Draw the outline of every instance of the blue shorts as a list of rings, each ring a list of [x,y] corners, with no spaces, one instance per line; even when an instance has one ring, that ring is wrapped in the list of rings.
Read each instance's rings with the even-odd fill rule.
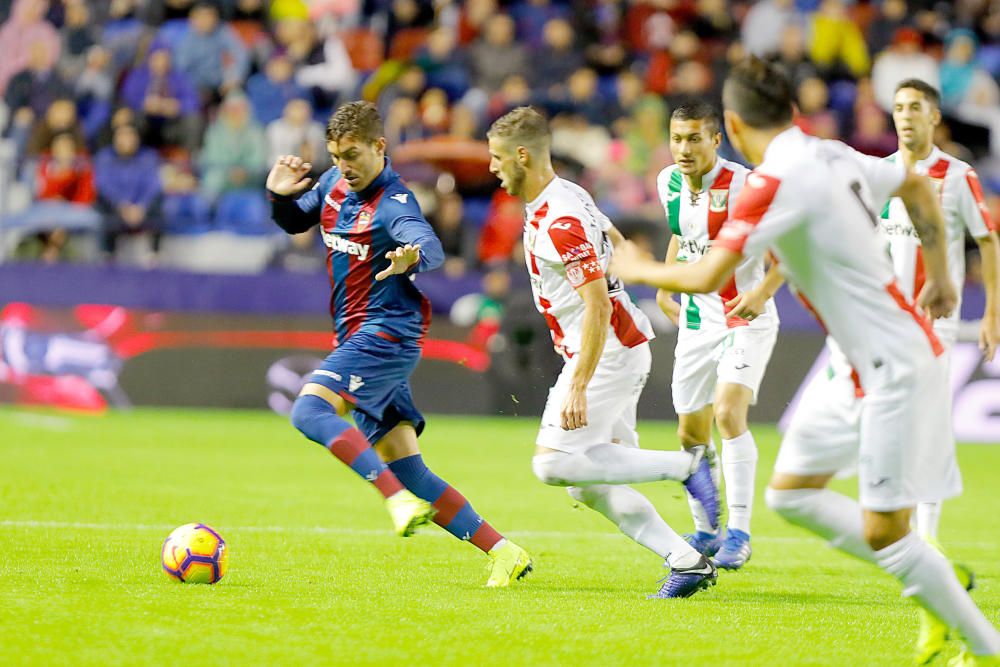
[[[401,422],[411,422],[419,436],[425,425],[425,419],[414,404],[408,380],[421,357],[421,347],[415,342],[389,340],[374,333],[358,331],[332,352],[309,378],[309,382],[320,384],[338,394],[355,408],[353,415],[359,429],[373,446]]]

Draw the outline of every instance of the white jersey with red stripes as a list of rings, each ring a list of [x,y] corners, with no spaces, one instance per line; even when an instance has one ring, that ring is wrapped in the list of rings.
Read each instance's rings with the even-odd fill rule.
[[[817,139],[792,126],[775,137],[766,150],[762,164],[751,173],[715,243],[734,252],[759,255],[770,249],[788,280],[806,300],[857,371],[864,390],[906,380],[915,369],[925,367],[943,348],[927,321],[898,287],[879,232],[878,208],[900,186],[905,177],[904,165],[864,155],[839,142]]]
[[[597,207],[591,196],[582,187],[556,176],[535,199],[526,205],[526,221],[524,233],[525,256],[536,307],[547,321],[556,351],[568,358],[580,351],[584,303],[576,289],[594,280],[606,280],[613,310],[605,351],[635,347],[652,339],[654,335],[648,318],[633,304],[619,280],[606,276],[606,270],[612,254],[612,246],[605,231],[611,227],[611,222]]]
[[[671,230],[678,241],[677,262],[696,263],[706,254],[728,216],[730,203],[736,199],[745,182],[749,170],[742,165],[718,157],[711,170],[702,177],[702,191],[694,193],[676,165],[667,166],[657,177],[657,190]],[[722,329],[751,325],[747,319],[729,316],[724,304],[756,286],[763,279],[765,272],[763,258],[746,257],[736,270],[733,276],[721,290],[705,294],[681,295],[680,332],[701,330],[716,331]],[[779,323],[774,301],[769,299],[763,312],[751,323],[754,329],[776,328]]]
[[[928,176],[938,193],[946,224],[947,255],[949,271],[960,297],[965,278],[965,230],[975,238],[987,237],[995,228],[986,205],[977,174],[969,165],[934,146],[928,156],[914,165],[913,171]],[[901,290],[907,298],[914,299],[918,296],[925,279],[921,244],[903,203],[899,198],[892,198],[881,211],[880,230],[887,239],[894,269]],[[933,327],[945,346],[951,346],[957,341],[960,303],[950,317],[935,320]],[[884,159],[891,161],[902,161],[898,152]]]

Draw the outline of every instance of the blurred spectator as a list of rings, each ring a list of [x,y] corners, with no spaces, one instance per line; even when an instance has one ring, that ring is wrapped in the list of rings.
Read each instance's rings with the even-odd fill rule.
[[[600,125],[610,122],[608,115],[609,111],[598,89],[599,80],[593,69],[582,67],[569,76],[566,88],[566,95],[562,104],[552,104],[555,109],[576,115],[583,116],[590,123]]]
[[[446,93],[438,88],[430,88],[422,95],[418,106],[424,135],[429,137],[447,133],[450,121],[450,110]]]
[[[908,9],[906,0],[883,0],[879,11],[869,26],[867,32],[867,42],[871,53],[878,54],[891,45],[898,29],[908,26]]]
[[[211,230],[211,206],[200,193],[197,180],[188,165],[180,160],[163,165],[160,173],[163,195],[162,208],[163,230],[168,233],[181,234],[196,234]]]
[[[33,159],[49,149],[55,136],[62,133],[72,133],[78,146],[85,146],[85,136],[79,120],[77,110],[72,98],[67,97],[56,100],[49,106],[44,115],[34,123],[27,144],[26,156]]]
[[[525,77],[519,74],[512,74],[503,81],[500,88],[490,97],[486,115],[487,123],[490,123],[517,106],[528,105],[532,103],[532,90]]]
[[[623,136],[627,128],[630,117],[637,103],[645,92],[643,79],[631,70],[625,70],[617,75],[615,82],[615,95],[609,106],[609,116],[613,119],[611,129],[615,136]]]
[[[146,28],[137,16],[137,0],[110,0],[108,11],[110,17],[104,24],[100,42],[111,53],[112,71],[116,75],[130,66],[135,62]]]
[[[165,146],[182,146],[192,153],[198,148],[201,138],[198,93],[188,76],[173,67],[171,52],[164,46],[157,46],[150,51],[146,62],[130,72],[123,85],[121,95],[124,102],[134,111],[145,144],[156,147]]]
[[[779,50],[782,33],[788,25],[804,25],[804,18],[795,7],[794,0],[759,0],[748,12],[741,27],[742,42],[748,52],[761,58],[774,54]]]
[[[386,140],[391,147],[398,146],[408,141],[425,138],[417,101],[408,97],[399,97],[393,101],[389,107],[384,120]]]
[[[294,99],[307,97],[308,91],[294,80],[294,69],[290,60],[282,54],[277,54],[267,61],[264,70],[254,74],[248,79],[246,92],[257,121],[265,125],[280,118],[288,102]]]
[[[545,24],[543,35],[543,44],[534,57],[531,78],[533,86],[536,90],[551,97],[561,95],[571,74],[585,65],[583,53],[575,47],[575,34],[571,25],[567,20],[559,18],[551,20]]]
[[[231,190],[256,187],[262,184],[267,165],[267,151],[264,131],[251,115],[248,101],[242,93],[232,92],[223,101],[217,118],[206,130],[204,145],[198,158],[202,176],[202,193],[213,202],[221,193]]]
[[[267,164],[272,164],[282,155],[296,155],[313,164],[313,173],[318,174],[324,172],[329,163],[326,145],[325,129],[321,123],[313,120],[311,107],[306,99],[292,99],[286,104],[282,117],[269,123],[266,128],[266,135],[268,150]]]
[[[461,3],[461,12],[459,16],[458,31],[458,43],[463,46],[468,45],[481,35],[485,25],[489,18],[496,14],[498,9],[496,0],[468,0]]]
[[[812,62],[807,54],[803,28],[797,25],[789,25],[782,31],[778,50],[769,60],[783,70],[796,88],[807,78],[818,76],[817,68]]]
[[[870,67],[870,59],[867,46],[860,28],[848,16],[843,0],[823,0],[818,11],[812,16],[810,51],[811,60],[830,78],[837,78],[845,76],[856,79],[867,74]]]
[[[37,200],[57,200],[86,205],[93,204],[96,199],[93,168],[89,159],[85,153],[83,145],[78,143],[78,138],[71,133],[65,132],[54,135],[49,150],[44,154],[39,162],[36,180],[37,188]]]
[[[739,36],[739,25],[728,7],[726,0],[697,0],[695,8],[696,14],[690,25],[691,29],[701,40],[723,46]]]
[[[390,108],[394,101],[399,98],[407,98],[416,103],[427,87],[425,71],[416,65],[408,65],[403,68],[398,77],[384,88],[378,98],[377,106],[383,118],[387,116]]]
[[[55,67],[56,63],[49,45],[40,40],[29,44],[29,55],[26,68],[15,74],[8,83],[4,97],[4,101],[13,114],[16,123],[21,124],[25,121],[42,115],[55,99],[72,95],[71,89]]]
[[[529,68],[528,54],[524,46],[515,42],[514,21],[506,14],[496,14],[486,21],[483,35],[472,44],[469,49],[472,81],[474,85],[488,93],[492,93],[499,89],[504,80],[511,75],[527,75]]]
[[[480,232],[477,252],[480,262],[485,265],[504,265],[509,261],[512,251],[519,240],[524,229],[523,204],[518,198],[506,193],[502,188],[498,188],[492,196],[484,225]]]
[[[858,105],[855,113],[856,121],[856,129],[847,142],[856,149],[864,153],[881,157],[888,156],[897,150],[897,137],[890,128],[887,115],[876,105],[870,104]]]
[[[312,90],[317,105],[321,108],[332,108],[349,96],[353,95],[358,84],[358,75],[354,68],[342,38],[334,26],[328,26],[327,35],[300,65],[296,74],[296,82],[301,86]]]
[[[83,130],[88,142],[92,142],[110,117],[115,90],[115,82],[110,71],[111,55],[107,50],[98,45],[94,45],[87,51],[84,69],[72,83]]]
[[[544,34],[550,22],[566,19],[569,15],[565,5],[554,3],[550,0],[526,0],[515,4],[510,9],[510,13],[515,22],[518,42],[527,46],[530,51],[538,50],[542,45],[545,39]]]
[[[0,28],[0,68],[0,93],[5,93],[11,79],[18,73],[30,67],[29,63],[38,57],[33,51],[40,48],[44,50],[50,66],[58,60],[61,48],[59,35],[55,28],[45,19],[49,6],[48,0],[16,0],[12,8],[11,16]]]
[[[69,80],[76,78],[83,70],[86,64],[87,54],[91,47],[97,44],[99,34],[91,19],[91,14],[86,0],[65,0],[65,19],[62,28],[62,48],[60,62],[60,72]]]
[[[577,114],[564,114],[551,119],[552,139],[552,152],[557,155],[570,158],[590,169],[599,169],[607,159],[611,142],[611,136],[604,125],[590,123],[585,116]]]
[[[249,65],[247,52],[243,44],[229,26],[221,22],[218,9],[213,3],[201,1],[195,4],[190,13],[187,28],[176,47],[175,60],[178,69],[187,75],[199,90],[204,100],[220,99],[230,90],[240,87],[247,77]]]
[[[640,175],[648,168],[653,151],[659,146],[668,143],[668,112],[665,102],[658,96],[647,94],[640,99],[634,108],[629,128],[624,137],[625,152],[624,166],[630,173]]]
[[[911,28],[900,28],[895,32],[891,46],[876,58],[872,71],[872,81],[877,102],[884,111],[891,112],[897,83],[908,78],[917,78],[940,90],[938,66],[934,59],[922,51],[922,39],[919,32]]]
[[[1000,88],[992,77],[975,62],[978,41],[973,32],[963,29],[950,31],[946,41],[945,57],[941,64],[941,89],[943,109],[954,114],[960,120],[989,129],[992,151],[1000,156]]]
[[[462,197],[454,192],[440,194],[436,210],[430,217],[430,223],[441,241],[446,257],[444,267],[446,274],[452,277],[462,275],[471,264],[475,262],[476,254],[476,241],[473,227],[466,219],[464,213],[464,203]]]
[[[417,53],[413,62],[425,72],[427,86],[439,88],[446,92],[450,100],[458,100],[469,88],[468,67],[463,53],[456,48],[457,44],[454,31],[447,27],[442,26],[431,32],[428,38],[426,46]]]
[[[813,77],[805,80],[797,88],[797,97],[799,113],[794,122],[806,133],[825,139],[833,139],[839,136],[837,117],[828,109],[829,95],[829,90],[826,84],[822,79]]]
[[[139,131],[134,125],[123,124],[114,130],[112,145],[101,150],[95,157],[94,166],[98,196],[97,205],[104,218],[104,234],[103,247],[106,252],[114,253],[119,236],[158,231],[160,227],[160,210],[162,191],[159,175],[160,160],[155,151],[141,145]]]

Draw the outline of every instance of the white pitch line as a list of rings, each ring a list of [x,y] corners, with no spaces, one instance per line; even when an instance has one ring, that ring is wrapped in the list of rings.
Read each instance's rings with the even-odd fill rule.
[[[25,520],[0,520],[0,528],[25,529],[43,529],[47,528],[60,529],[130,531],[169,531],[177,526],[164,524],[126,524]],[[280,533],[389,536],[393,533],[388,529],[343,528],[316,526],[226,526],[221,523],[223,532]],[[566,539],[583,538],[621,538],[621,533],[582,531],[578,532],[562,531],[507,531],[512,537]],[[818,538],[806,536],[800,537],[774,536],[754,536],[754,542],[786,544],[811,543],[819,543]],[[950,542],[951,547],[988,549],[995,548],[995,542]],[[450,537],[447,533],[440,531],[421,533],[420,537]]]

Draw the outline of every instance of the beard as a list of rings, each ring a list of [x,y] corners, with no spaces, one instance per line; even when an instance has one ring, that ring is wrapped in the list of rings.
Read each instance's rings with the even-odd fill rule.
[[[526,169],[520,165],[515,163],[514,165],[508,181],[508,190],[511,195],[520,197],[523,193],[525,180],[526,180]]]

